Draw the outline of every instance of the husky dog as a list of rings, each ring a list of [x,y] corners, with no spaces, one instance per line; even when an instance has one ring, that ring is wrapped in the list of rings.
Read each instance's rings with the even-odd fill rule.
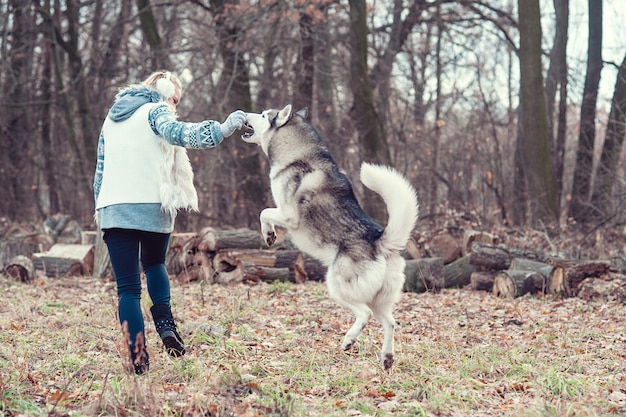
[[[260,213],[261,232],[269,247],[276,242],[276,226],[286,228],[294,244],[302,250],[322,262],[327,268],[326,282],[329,294],[337,303],[353,311],[357,319],[345,336],[342,345],[343,350],[350,349],[373,314],[383,327],[384,337],[381,354],[382,366],[388,370],[394,362],[394,321],[392,310],[402,294],[405,262],[399,253],[406,245],[418,216],[418,205],[415,190],[402,175],[390,168],[366,163],[362,164],[360,178],[364,185],[381,196],[386,204],[389,215],[387,227],[383,228],[369,217],[360,207],[347,176],[340,171],[319,134],[306,120],[307,109],[293,113],[291,104],[280,110],[267,110],[262,113],[247,113],[247,132],[241,137],[245,142],[258,144],[269,160],[271,191],[277,208],[266,208]]]

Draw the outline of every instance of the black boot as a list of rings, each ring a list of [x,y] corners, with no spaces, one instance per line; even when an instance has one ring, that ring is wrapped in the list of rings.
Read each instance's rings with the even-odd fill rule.
[[[129,346],[130,353],[131,365],[133,368],[136,375],[141,375],[148,372],[149,368],[149,355],[145,345],[143,334],[139,333],[137,336],[134,346]]]
[[[141,375],[148,372],[149,368],[149,355],[147,349],[142,345],[138,345],[133,348],[130,348],[131,363],[134,368],[135,375]]]
[[[186,353],[183,340],[177,330],[176,324],[172,315],[170,307],[165,304],[156,304],[150,308],[155,324],[156,329],[159,334],[168,353],[174,357],[180,357]]]

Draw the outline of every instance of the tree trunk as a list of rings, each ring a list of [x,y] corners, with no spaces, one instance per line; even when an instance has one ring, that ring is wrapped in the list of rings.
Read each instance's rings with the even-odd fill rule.
[[[573,184],[571,204],[569,208],[569,215],[577,221],[582,222],[588,222],[592,213],[590,198],[593,161],[593,155],[595,144],[595,129],[596,105],[602,66],[602,32],[603,28],[602,13],[603,5],[601,0],[589,0],[589,25],[588,52],[587,69],[580,115],[580,129]]]
[[[78,7],[75,6],[73,1],[68,1],[66,11],[69,41],[62,44],[66,52],[69,60],[70,74],[72,82],[72,87],[70,90],[74,92],[75,105],[75,117],[77,116],[81,128],[79,135],[81,139],[81,147],[84,153],[84,159],[77,160],[77,163],[86,166],[79,171],[87,173],[87,177],[81,182],[85,186],[84,191],[87,195],[92,190],[91,185],[93,162],[96,160],[96,141],[97,134],[90,118],[92,101],[90,96],[91,88],[86,81],[82,55],[80,49],[82,45],[80,39],[81,34],[78,25],[82,11],[80,9],[81,3],[77,1]]]
[[[562,190],[565,142],[566,116],[565,112],[567,95],[560,94],[559,101],[558,115],[555,119],[555,99],[557,88],[562,93],[567,91],[567,59],[566,55],[569,17],[569,0],[553,0],[555,11],[555,30],[553,46],[550,52],[550,62],[546,78],[546,103],[551,149],[553,173],[555,180],[556,196],[557,204],[560,204]]]
[[[56,171],[52,135],[52,92],[53,86],[51,82],[53,78],[52,51],[48,43],[43,50],[44,68],[44,75],[41,82],[41,90],[44,103],[42,111],[41,124],[41,149],[42,181],[39,186],[39,199],[40,212],[46,217],[59,212],[60,208],[59,204],[58,191],[59,193],[55,172]]]
[[[323,11],[326,18],[315,22],[315,36],[313,37],[316,60],[316,70],[314,80],[316,84],[316,94],[317,112],[314,111],[312,119],[318,128],[323,138],[329,138],[338,130],[337,121],[337,114],[335,106],[334,91],[336,87],[333,78],[334,71],[332,51],[335,47],[331,36],[329,32],[328,7],[324,7]],[[332,155],[339,156],[347,143],[345,140],[339,141],[326,141]]]
[[[619,68],[615,85],[602,153],[596,175],[593,195],[592,200],[594,203],[594,218],[601,220],[614,214],[615,206],[613,199],[613,191],[619,165],[620,156],[626,130],[626,53]]]
[[[350,0],[350,25],[351,39],[350,44],[351,48],[350,65],[351,75],[350,79],[353,98],[351,113],[358,133],[362,151],[362,160],[377,163],[390,164],[390,156],[382,123],[374,105],[373,91],[369,76],[367,58],[368,54],[367,29],[367,6],[365,0]],[[377,221],[384,224],[385,216],[385,208],[382,200],[372,193],[365,193],[363,200],[364,210]]]
[[[552,224],[557,220],[558,214],[551,163],[546,108],[542,75],[541,54],[541,30],[539,0],[525,1],[519,0],[518,5],[519,13],[521,98],[522,116],[521,122],[523,129],[521,152],[521,166],[526,186],[530,218],[534,224]]]
[[[313,20],[306,10],[300,13],[299,26],[300,40],[301,44],[298,56],[298,62],[296,66],[297,80],[297,88],[292,101],[295,111],[307,107],[311,113],[313,109],[314,62],[315,62],[313,35],[312,31],[313,27]]]
[[[153,71],[160,69],[171,69],[171,65],[169,57],[162,47],[161,38],[156,20],[152,11],[150,0],[136,0],[137,8],[142,31],[145,39],[150,48],[152,61],[150,67]]]
[[[429,213],[435,213],[438,200],[438,185],[439,179],[437,174],[438,172],[440,147],[442,132],[443,122],[441,118],[442,108],[442,97],[441,84],[442,72],[441,47],[443,26],[441,14],[441,0],[436,0],[436,7],[437,35],[435,50],[435,81],[436,85],[435,90],[435,114],[434,133],[432,143],[432,151],[430,161],[429,198]]]
[[[51,62],[54,74],[55,86],[66,127],[66,139],[73,154],[71,161],[72,175],[76,180],[71,183],[73,188],[70,192],[74,195],[90,195],[92,175],[87,173],[87,161],[85,149],[89,149],[90,153],[93,157],[89,160],[90,169],[95,159],[95,141],[93,137],[86,138],[87,132],[81,130],[76,122],[76,109],[72,99],[78,99],[78,95],[86,95],[84,85],[80,86],[81,80],[76,80],[77,88],[66,83],[64,62],[66,56],[70,63],[71,81],[77,76],[82,77],[82,59],[79,50],[77,29],[76,28],[77,12],[72,6],[63,11],[58,3],[54,4],[54,11],[49,3],[45,3],[47,8],[40,11],[40,15],[43,19],[42,33],[51,46]],[[60,19],[66,17],[68,29],[70,33],[69,40],[65,40],[63,27],[67,24]],[[70,205],[81,203],[79,199],[70,199]],[[84,128],[87,123],[83,123],[80,127]],[[83,102],[83,98],[78,101]],[[83,138],[81,142],[81,132]]]
[[[222,179],[214,185],[213,194],[219,198],[216,202],[217,216],[223,224],[235,225],[242,227],[258,227],[258,216],[261,210],[266,207],[266,190],[269,190],[267,175],[260,175],[264,171],[261,167],[261,156],[259,151],[253,147],[241,147],[237,140],[225,140],[219,147]],[[236,109],[251,109],[250,79],[247,62],[239,39],[242,32],[237,22],[227,18],[227,6],[236,2],[229,0],[211,0],[217,31],[220,39],[219,48],[223,63],[223,69],[220,75],[218,90],[220,96],[217,100],[217,112],[223,118]],[[235,132],[233,137],[238,137],[240,133]]]
[[[2,156],[2,166],[0,170],[0,189],[2,197],[0,204],[1,213],[11,219],[30,218],[28,207],[36,207],[32,204],[30,188],[34,180],[30,174],[25,168],[30,165],[29,158],[31,154],[31,139],[35,137],[34,126],[38,123],[33,123],[31,113],[25,106],[32,98],[28,86],[31,82],[28,77],[33,71],[33,58],[34,38],[36,34],[35,16],[31,12],[32,8],[24,6],[24,1],[13,0],[3,7],[14,10],[11,17],[14,21],[9,33],[3,34],[9,41],[2,53],[2,61],[9,60],[8,70],[1,76],[7,80],[3,84],[7,87],[2,93],[2,101],[12,106],[3,107],[2,112],[6,113],[3,118],[6,124],[2,126],[0,145]]]

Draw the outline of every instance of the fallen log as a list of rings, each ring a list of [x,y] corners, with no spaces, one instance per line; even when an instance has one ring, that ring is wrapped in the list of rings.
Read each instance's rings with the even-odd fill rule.
[[[508,268],[513,257],[510,252],[503,248],[491,245],[487,245],[474,242],[472,245],[472,249],[469,255],[470,259],[469,264],[489,270],[504,270]]]
[[[428,243],[428,249],[432,256],[442,258],[444,264],[448,264],[460,258],[461,256],[461,248],[457,240],[450,233],[442,233],[434,236]]]
[[[421,252],[419,248],[419,247],[413,238],[412,238],[407,241],[407,243],[405,249],[409,259],[419,259],[421,256]]]
[[[178,276],[194,264],[194,257],[198,249],[199,236],[194,233],[178,233],[171,236],[166,257],[166,268],[169,274],[179,277]]]
[[[96,246],[98,238],[101,234],[99,230],[95,230],[97,231],[81,231],[80,238],[80,244],[88,244]]]
[[[530,251],[491,245],[475,242],[473,242],[470,257],[470,264],[486,269],[496,271],[510,269],[511,263],[515,258],[521,258],[549,264],[555,260],[554,258],[546,255]]]
[[[34,280],[35,275],[35,271],[33,263],[29,257],[22,255],[18,255],[13,258],[7,265],[4,270],[6,275],[18,281],[25,282],[30,282]]]
[[[289,282],[291,281],[289,268],[278,268],[258,266],[253,264],[244,264],[245,272],[245,280],[256,282],[262,281],[270,283],[277,281],[284,282]]]
[[[479,268],[474,265],[470,265],[470,256],[464,256],[444,266],[443,275],[444,273],[444,286],[447,288],[455,287],[460,288],[470,284],[472,274]]]
[[[546,277],[540,273],[532,271],[510,270],[503,270],[495,274],[492,291],[495,296],[506,298],[515,298],[529,293],[533,293],[538,291],[545,292],[546,286]]]
[[[91,275],[93,270],[94,260],[94,245],[66,244],[58,243],[51,247],[50,250],[44,253],[37,253],[33,254],[33,263],[36,269],[43,270],[47,276],[52,277]]]
[[[289,271],[289,281],[297,283],[301,283],[307,280],[308,276],[305,268],[304,257],[300,251],[292,250],[233,249],[224,249],[216,252],[213,261],[213,266],[217,274],[225,274],[219,279],[226,279],[230,282],[240,281],[245,278],[246,270],[246,266],[253,266],[271,268],[287,268]]]
[[[223,261],[216,264],[214,259],[214,268],[215,272],[213,276],[213,282],[220,284],[229,284],[242,282],[246,279],[245,269],[242,262],[236,259],[232,259],[227,262]]]
[[[611,259],[611,269],[616,272],[620,274],[626,274],[626,257],[616,256]]]
[[[471,252],[472,252],[472,245],[474,242],[487,244],[492,245],[496,245],[499,243],[499,239],[497,236],[490,233],[468,229],[464,231],[461,248],[462,252],[462,256],[465,256]]]
[[[100,279],[106,278],[114,280],[114,276],[111,263],[107,247],[103,239],[100,227],[98,227],[97,231],[92,234],[84,234],[82,244],[92,244],[91,241],[92,237],[95,241],[94,252],[93,270],[92,277]]]
[[[262,244],[259,232],[244,228],[236,229],[229,229],[221,230],[208,227],[203,229],[199,234],[198,250],[206,252],[229,248],[248,249],[259,249]]]
[[[553,263],[553,268],[548,278],[548,293],[553,294],[560,295],[569,297],[578,295],[581,282],[587,278],[597,278],[609,276],[610,268],[610,262],[593,262],[561,261]]]
[[[6,240],[0,240],[0,270],[3,270],[13,258],[19,255],[27,256],[31,256],[32,253],[43,250],[39,244],[16,239],[10,239]]]
[[[554,267],[548,263],[522,258],[513,258],[510,264],[509,269],[515,270],[519,270],[532,271],[539,272],[547,278],[550,274]]]
[[[327,271],[327,267],[323,265],[320,261],[307,254],[303,254],[304,260],[304,269],[306,273],[308,280],[317,281],[324,281],[326,276]]]
[[[470,281],[470,288],[473,290],[489,291],[493,291],[493,287],[495,276],[498,273],[494,271],[476,271],[471,274]]]
[[[198,281],[210,283],[213,283],[215,272],[211,259],[207,253],[201,252],[197,252],[189,255],[190,262],[185,264],[176,275],[177,281],[182,284],[194,281]]]
[[[616,301],[625,304],[626,302],[626,276],[619,274],[614,274],[609,279],[597,278],[586,278],[580,283],[579,287],[578,297],[587,300],[591,300]]]
[[[403,289],[408,292],[414,292],[419,293],[428,291],[437,292],[444,288],[445,284],[443,271],[444,267],[442,258],[422,258],[424,259],[407,260],[405,268],[405,281]]]

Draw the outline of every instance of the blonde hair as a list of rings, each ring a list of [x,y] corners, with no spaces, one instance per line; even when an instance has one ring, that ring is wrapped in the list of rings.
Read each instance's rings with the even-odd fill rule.
[[[156,81],[163,78],[167,78],[169,73],[169,80],[177,87],[182,91],[182,84],[180,80],[177,75],[171,72],[167,71],[155,71],[142,81],[141,84],[155,88],[156,88]]]

